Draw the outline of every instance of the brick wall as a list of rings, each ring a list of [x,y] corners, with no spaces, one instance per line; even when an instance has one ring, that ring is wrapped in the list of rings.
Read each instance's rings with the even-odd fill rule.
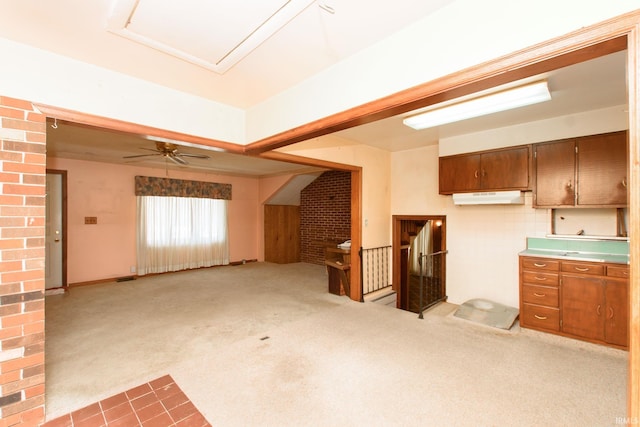
[[[309,263],[324,265],[324,249],[325,245],[350,239],[351,225],[351,176],[350,172],[328,171],[321,175],[301,192],[300,218],[301,240],[301,261]]]
[[[16,425],[39,425],[44,419],[44,255],[45,233],[46,125],[44,116],[33,110],[31,103],[0,96],[0,351],[0,427]]]

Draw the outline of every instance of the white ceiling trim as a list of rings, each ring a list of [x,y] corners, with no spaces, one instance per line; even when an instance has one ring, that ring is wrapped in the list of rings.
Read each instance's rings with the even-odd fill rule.
[[[235,0],[229,7],[229,2],[186,0],[179,2],[158,2],[151,0],[115,0],[107,24],[107,30],[128,39],[220,74],[226,72],[279,30],[316,0]],[[168,33],[170,38],[162,40]],[[251,15],[245,12],[251,10]]]

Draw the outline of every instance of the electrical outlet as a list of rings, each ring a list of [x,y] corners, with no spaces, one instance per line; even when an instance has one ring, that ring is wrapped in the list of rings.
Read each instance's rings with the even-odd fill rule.
[[[130,273],[136,273],[136,266],[130,266]]]
[[[84,219],[84,223],[93,225],[97,224],[97,217],[85,217]]]

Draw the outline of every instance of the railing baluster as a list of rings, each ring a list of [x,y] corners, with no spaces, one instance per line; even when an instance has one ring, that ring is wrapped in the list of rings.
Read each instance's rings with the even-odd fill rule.
[[[389,263],[391,246],[383,246],[375,248],[361,249],[361,254],[360,258],[363,265],[361,269],[362,291],[363,296],[376,291],[382,289],[391,285],[389,274],[390,268]]]

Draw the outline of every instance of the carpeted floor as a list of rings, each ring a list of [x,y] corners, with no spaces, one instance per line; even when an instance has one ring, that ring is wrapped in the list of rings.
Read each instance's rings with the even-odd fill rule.
[[[419,319],[416,314],[373,303],[359,303],[328,293],[324,267],[300,263],[284,265],[252,263],[241,266],[217,268],[169,274],[127,282],[73,288],[68,294],[46,297],[46,397],[47,419],[52,419],[168,373],[213,426],[259,425],[268,426],[443,426],[603,426],[616,424],[616,417],[626,416],[627,352],[513,327],[509,332],[454,318],[455,305],[442,303]]]

